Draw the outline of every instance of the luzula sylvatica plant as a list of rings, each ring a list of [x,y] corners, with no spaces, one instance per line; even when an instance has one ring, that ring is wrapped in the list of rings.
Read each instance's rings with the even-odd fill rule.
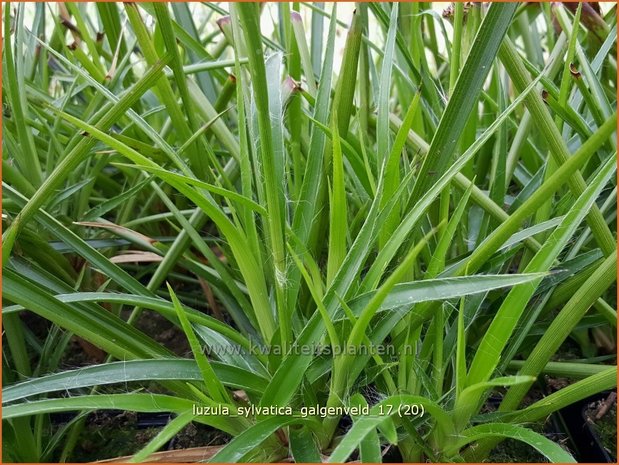
[[[190,422],[202,423],[232,436],[210,459],[216,461],[380,462],[384,453],[396,447],[404,461],[483,461],[505,437],[520,440],[552,461],[573,462],[570,452],[530,427],[561,408],[616,385],[616,357],[595,355],[594,334],[614,335],[616,327],[616,6],[515,3],[361,3],[355,6],[324,3],[230,4],[101,3],[29,4],[4,4],[3,93],[3,455],[8,462],[70,460],[90,411],[106,409],[173,413],[172,419],[132,459],[145,461]],[[191,351],[182,358],[135,325],[155,311],[181,330]],[[103,362],[68,371],[61,362],[73,335],[104,352]],[[545,374],[569,379],[567,386],[537,401],[522,402]],[[51,413],[81,412],[62,427],[54,426]],[[28,325],[28,313],[48,322],[43,333]],[[578,354],[566,363],[560,354],[569,340]],[[498,409],[488,405],[490,395],[500,396]]]

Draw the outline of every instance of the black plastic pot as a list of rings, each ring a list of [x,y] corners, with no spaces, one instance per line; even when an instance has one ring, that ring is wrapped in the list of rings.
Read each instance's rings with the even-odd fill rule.
[[[576,456],[579,462],[590,463],[616,463],[604,447],[594,428],[587,420],[585,412],[590,404],[608,397],[611,391],[605,391],[589,397],[562,409],[554,415],[562,422],[572,442]]]
[[[587,420],[585,412],[590,404],[608,397],[611,391],[605,391],[589,397],[564,408],[550,415],[543,429],[543,434],[549,439],[558,443],[565,443],[579,463],[616,463],[604,447],[594,428]],[[488,398],[488,403],[494,407],[498,407],[503,397],[495,395]],[[551,393],[549,388],[543,381],[538,384],[540,389],[547,394]]]
[[[139,429],[143,429],[155,427],[164,427],[174,416],[168,413],[146,413],[138,412],[136,415],[136,422],[135,427]],[[51,414],[50,416],[52,424],[59,425],[66,423],[74,419],[78,414],[74,412],[60,412]],[[107,413],[116,413],[120,414],[124,412],[123,410],[108,410]]]

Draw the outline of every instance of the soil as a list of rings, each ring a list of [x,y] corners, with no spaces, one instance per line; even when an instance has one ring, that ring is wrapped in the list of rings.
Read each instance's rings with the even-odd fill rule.
[[[187,338],[183,331],[158,313],[150,310],[143,310],[136,325],[137,328],[170,350],[175,354],[182,357],[188,356],[191,352]]]
[[[84,428],[71,457],[71,461],[80,462],[88,462],[125,455],[130,455],[136,452],[157,434],[157,428],[150,428],[142,429],[137,426],[137,415],[133,412],[98,411],[92,413],[87,417]]]
[[[78,462],[87,462],[131,455],[137,452],[153,439],[162,428],[162,426],[150,426],[154,424],[164,425],[167,419],[162,415],[139,415],[133,412],[109,411],[97,411],[89,415],[76,447],[71,457],[71,461]],[[173,450],[204,446],[225,444],[230,440],[229,436],[204,425],[191,423],[182,430],[160,450]]]
[[[490,454],[487,461],[493,463],[549,463],[548,459],[530,446],[520,441],[513,439],[505,439],[498,445],[494,449]],[[568,443],[569,437],[564,433],[551,420],[546,422],[542,421],[532,424],[528,424],[527,427],[543,435],[554,442],[556,442],[569,451]],[[521,403],[521,407],[524,408],[542,399],[544,396],[543,388],[537,383],[526,395]],[[483,408],[482,412],[491,412],[496,410],[501,400],[501,394],[490,398]],[[559,389],[566,384],[567,380],[559,378],[553,378],[545,377],[545,382]],[[498,392],[505,393],[504,389]]]
[[[88,416],[71,457],[72,462],[87,462],[131,455],[137,452],[156,436],[170,418],[167,414],[138,414],[134,412],[116,411],[95,411]],[[180,357],[190,356],[191,350],[186,337],[182,330],[158,313],[144,309],[135,326]],[[205,446],[221,445],[227,443],[231,438],[226,434],[205,425],[197,423],[190,423],[160,450],[174,450]],[[71,369],[102,362],[95,359],[77,339],[73,337],[61,362],[61,369]],[[113,385],[100,387],[101,392],[116,392],[120,389],[125,392],[133,387],[133,383],[125,383],[119,388]],[[145,389],[149,392],[165,392],[158,383],[150,383]],[[56,427],[60,427],[62,422],[68,420],[72,415],[56,415]],[[134,388],[145,388],[144,383]]]
[[[73,336],[70,341],[60,363],[58,371],[64,371],[96,364],[103,363],[100,359],[87,351],[81,343],[84,340],[80,340],[75,336]]]
[[[201,446],[208,446],[225,444],[231,440],[231,437],[227,434],[198,423],[191,423],[178,433],[169,443],[168,450],[175,450]]]
[[[548,459],[529,445],[514,439],[505,439],[495,447],[488,457],[487,461],[493,463],[547,463]],[[549,432],[551,428],[543,422],[527,425],[531,429],[545,436],[554,441],[561,440],[556,433]],[[493,411],[497,408],[494,406],[490,407],[487,405],[484,410],[489,411]],[[533,397],[528,400],[530,404],[534,402]],[[533,389],[533,394],[537,391]]]
[[[608,398],[599,400],[588,404],[584,412],[586,420],[592,427],[599,439],[602,445],[606,450],[614,461],[617,462],[617,402],[616,393],[612,394]]]
[[[497,446],[489,456],[487,461],[493,463],[547,463],[549,462],[547,458],[537,452],[536,450],[524,443],[513,439],[506,439]]]

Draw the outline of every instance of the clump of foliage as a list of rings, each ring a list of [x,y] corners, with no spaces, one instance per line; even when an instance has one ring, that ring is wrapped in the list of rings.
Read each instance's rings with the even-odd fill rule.
[[[395,446],[405,461],[480,461],[505,437],[523,441],[554,462],[574,461],[570,453],[529,426],[567,405],[617,385],[614,349],[616,264],[616,6],[515,3],[456,3],[443,11],[428,3],[359,3],[355,9],[327,3],[230,4],[100,3],[4,5],[3,97],[3,454],[9,461],[69,460],[89,412],[104,409],[173,413],[173,419],[132,459],[143,462],[192,421],[202,423],[233,437],[211,459],[216,462],[254,461],[343,462],[353,457],[376,463]],[[154,311],[164,317],[186,337],[191,356],[182,358],[135,325]],[[67,371],[62,361],[73,336],[104,353],[102,362]],[[523,403],[536,378],[545,374],[569,378],[571,383],[539,401]],[[300,415],[307,406],[371,408],[367,415]],[[561,362],[561,347],[569,337],[581,347],[575,359]],[[53,427],[53,413],[81,412],[62,427]],[[229,410],[229,414],[199,415],[195,406]],[[294,414],[267,414],[259,408],[290,407]],[[499,409],[487,409],[487,396],[501,394]],[[611,348],[604,355],[595,344],[602,337]],[[233,415],[239,407],[257,407],[246,415]],[[47,325],[32,327],[32,313]]]

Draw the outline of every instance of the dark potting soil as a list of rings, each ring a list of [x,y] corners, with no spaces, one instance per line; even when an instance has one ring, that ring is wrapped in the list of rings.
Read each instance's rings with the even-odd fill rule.
[[[133,412],[117,411],[99,411],[89,414],[84,427],[70,460],[74,462],[87,462],[115,458],[134,454],[143,448],[149,441],[153,439],[171,418],[166,415],[141,415]],[[227,443],[231,438],[226,434],[199,423],[191,423],[184,428],[160,450],[174,450],[205,446],[221,445]]]
[[[534,449],[523,442],[512,439],[507,439],[498,444],[489,456],[487,461],[493,463],[549,463],[548,459]]]
[[[158,434],[171,418],[168,414],[139,414],[127,411],[108,411],[93,412],[87,418],[74,450],[69,459],[75,462],[87,462],[131,455],[139,451]],[[186,337],[182,330],[156,312],[144,309],[135,326],[180,357],[187,357],[192,354]],[[172,450],[225,444],[231,439],[228,435],[203,424],[191,423],[184,428],[160,450]],[[61,363],[61,369],[69,369],[98,363],[75,337],[70,343]],[[148,392],[166,393],[166,389],[156,383],[149,383],[146,387],[143,383],[125,383],[121,386],[102,386],[99,391],[111,392],[125,391],[144,387]],[[57,420],[63,421],[61,416]]]
[[[533,448],[523,442],[512,439],[505,439],[495,447],[488,457],[487,461],[493,463],[549,463],[548,459]],[[571,453],[569,441],[569,436],[562,430],[553,417],[549,417],[546,421],[540,421],[531,424],[527,424],[527,427],[560,445]],[[543,385],[537,383],[532,387],[523,399],[521,403],[521,408],[524,408],[544,398],[545,385],[549,384],[558,387],[566,382],[564,379],[544,377],[545,384]],[[496,411],[506,390],[500,388],[497,394],[489,398],[484,407],[483,412],[491,412]]]
[[[86,419],[84,427],[69,460],[77,462],[87,462],[101,460],[135,453],[157,435],[158,428],[139,428],[137,424],[137,415],[133,412],[98,411],[90,414]]]
[[[594,432],[598,437],[601,444],[608,453],[613,461],[617,462],[617,395],[614,393],[605,398],[589,403],[584,411],[586,421],[592,428]]]
[[[136,324],[137,328],[164,346],[178,356],[184,357],[191,354],[191,350],[186,336],[183,331],[165,318],[160,314],[156,312],[148,310],[144,310],[140,316]]]
[[[506,439],[496,446],[487,459],[488,462],[497,463],[549,463],[548,459],[533,448],[523,442],[512,439]],[[569,436],[558,428],[555,422],[550,419],[545,422],[541,421],[533,424],[526,424],[528,428],[544,436],[548,439],[558,444],[573,455],[569,442]]]

